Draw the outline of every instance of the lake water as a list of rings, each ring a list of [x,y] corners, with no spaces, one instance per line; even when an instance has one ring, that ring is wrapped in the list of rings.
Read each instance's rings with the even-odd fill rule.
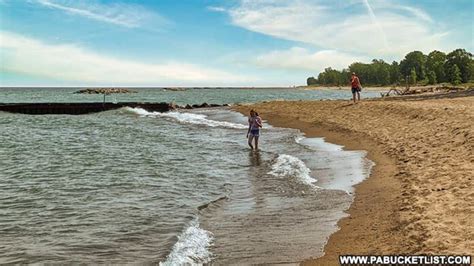
[[[353,186],[368,176],[372,163],[366,159],[364,151],[346,151],[319,138],[307,138],[297,130],[273,127],[265,122],[261,135],[261,151],[251,152],[246,145],[246,117],[225,108],[202,109],[156,113],[137,108],[123,108],[118,110],[80,116],[60,115],[35,116],[0,112],[0,234],[0,263],[145,263],[169,265],[213,263],[217,264],[296,263],[306,258],[320,256],[329,235],[337,229],[336,224],[352,201]],[[175,102],[179,104],[255,102],[276,99],[310,100],[325,99],[350,99],[348,91],[313,91],[289,89],[195,89],[179,92],[139,88],[137,94],[107,96],[109,101]],[[76,95],[70,88],[28,89],[0,88],[0,102],[57,102],[102,101],[102,95]],[[364,96],[377,96],[373,93]]]

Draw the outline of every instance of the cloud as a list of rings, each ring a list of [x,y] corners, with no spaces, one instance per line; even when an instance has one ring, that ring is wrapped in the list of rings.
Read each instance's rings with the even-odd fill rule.
[[[339,69],[345,68],[353,62],[366,60],[368,58],[358,57],[332,50],[324,50],[316,52],[311,52],[307,49],[299,47],[294,47],[288,50],[275,50],[259,56],[255,59],[255,64],[263,67],[284,69],[303,70],[307,70],[315,72],[318,72],[329,66]]]
[[[0,31],[0,43],[2,64],[0,66],[0,71],[17,73],[64,81],[80,82],[82,84],[94,84],[115,85],[119,84],[130,85],[136,85],[191,84],[226,84],[251,82],[255,79],[238,75],[234,75],[227,72],[192,64],[173,61],[156,64],[151,64],[121,59],[100,54],[74,45],[64,44],[47,44],[35,39],[12,33]]]
[[[206,8],[210,11],[217,12],[226,12],[227,10],[225,8],[216,6],[210,6]]]
[[[368,0],[343,2],[338,1],[308,0],[241,0],[239,4],[227,11],[232,23],[237,26],[256,32],[287,40],[310,44],[319,49],[335,50],[348,53],[357,53],[381,57],[398,58],[413,50],[421,50],[426,52],[435,49],[447,50],[446,38],[447,32],[439,32],[427,13],[419,9],[408,6],[396,6],[388,4],[384,1],[378,1],[371,5]]]
[[[96,2],[88,1],[55,0],[34,0],[34,2],[51,9],[59,10],[71,14],[102,22],[130,28],[134,28],[141,27],[145,22],[153,20],[163,23],[167,22],[165,19],[157,14],[150,11],[141,6],[137,5],[115,3],[113,4],[100,4]]]
[[[407,11],[411,13],[417,18],[427,22],[433,23],[434,21],[429,14],[428,14],[422,10],[417,8],[406,6],[391,6],[394,8],[399,9],[403,11]]]

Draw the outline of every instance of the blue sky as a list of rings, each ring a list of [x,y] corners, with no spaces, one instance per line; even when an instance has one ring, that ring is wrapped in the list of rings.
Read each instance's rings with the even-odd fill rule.
[[[373,58],[399,61],[409,51],[420,50],[426,53],[435,49],[448,52],[456,48],[463,48],[474,52],[474,0],[423,0],[419,1],[399,0],[181,0],[116,1],[104,0],[0,0],[0,85],[5,86],[276,86],[303,85],[308,76],[316,75],[326,67],[343,68],[355,61],[369,62]]]

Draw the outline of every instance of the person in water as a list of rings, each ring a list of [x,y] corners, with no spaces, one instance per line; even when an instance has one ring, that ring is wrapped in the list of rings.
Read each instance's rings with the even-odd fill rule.
[[[257,151],[258,149],[258,142],[259,138],[260,128],[262,128],[262,120],[256,111],[252,109],[250,112],[250,115],[248,119],[249,126],[247,134],[248,142],[248,144],[252,150],[254,147],[252,144],[253,139],[254,140],[255,148]]]
[[[360,81],[356,74],[353,71],[351,77],[350,83],[351,81],[351,87],[353,102],[356,103],[356,97],[357,95],[357,100],[360,101],[360,97],[361,85]]]

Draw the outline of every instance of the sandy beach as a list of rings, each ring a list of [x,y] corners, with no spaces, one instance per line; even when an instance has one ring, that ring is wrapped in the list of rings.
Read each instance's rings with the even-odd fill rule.
[[[331,236],[325,248],[325,256],[316,259],[310,258],[302,264],[308,265],[337,264],[338,255],[345,254],[474,254],[474,192],[473,188],[474,166],[474,91],[470,91],[443,95],[432,94],[420,96],[366,100],[354,105],[349,101],[284,101],[260,103],[254,105],[236,106],[235,110],[245,113],[252,108],[257,109],[263,118],[274,126],[297,128],[310,137],[324,137],[329,142],[344,145],[346,149],[366,150],[370,159],[376,163],[369,178],[356,187],[355,199],[348,212],[350,216],[339,221],[340,230]]]
[[[343,90],[341,91],[347,90],[347,86],[342,85],[344,86],[301,86],[297,87],[298,89],[307,90]],[[398,87],[392,86],[363,86],[363,91],[385,92],[386,92],[393,88],[399,89],[403,89],[406,87],[400,86],[396,86]]]

